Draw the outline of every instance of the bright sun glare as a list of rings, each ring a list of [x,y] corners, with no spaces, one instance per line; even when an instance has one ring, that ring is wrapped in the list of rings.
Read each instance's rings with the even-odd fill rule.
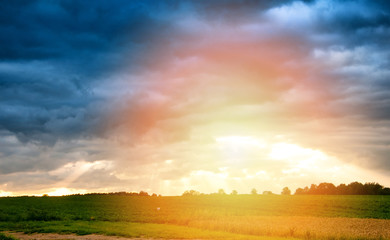
[[[284,142],[267,142],[256,137],[248,136],[225,136],[216,138],[216,141],[222,154],[222,159],[229,163],[245,163],[251,158],[255,157],[260,157],[258,153],[261,151],[264,155],[261,155],[263,160],[275,160],[288,162],[296,167],[308,169],[316,166],[320,162],[328,158],[322,151],[302,147],[296,144]]]

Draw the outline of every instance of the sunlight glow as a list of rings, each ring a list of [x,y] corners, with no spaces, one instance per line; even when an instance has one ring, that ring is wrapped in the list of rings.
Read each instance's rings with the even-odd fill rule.
[[[308,149],[310,148],[304,148],[298,145],[289,143],[282,143],[284,142],[280,143],[273,144],[271,151],[268,156],[276,160],[290,160],[294,159],[299,158],[302,160],[304,159],[309,160],[324,160],[327,156],[322,152],[318,150]]]
[[[0,197],[5,197],[14,195],[12,193],[12,192],[1,191],[0,189]]]
[[[257,152],[261,151],[263,149],[268,145],[265,142],[257,138],[249,136],[227,136],[225,137],[220,137],[216,138],[217,145],[221,153],[221,160],[227,164],[246,164],[252,159],[253,159]]]
[[[50,196],[60,196],[69,195],[73,194],[80,193],[82,194],[88,192],[85,190],[76,189],[62,188],[58,188],[54,190],[54,191],[46,193]]]

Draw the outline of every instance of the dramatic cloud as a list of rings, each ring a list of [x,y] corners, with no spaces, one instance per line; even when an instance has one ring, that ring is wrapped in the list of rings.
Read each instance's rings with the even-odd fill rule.
[[[3,10],[0,14],[0,165],[0,194],[64,193],[96,191],[152,191],[164,194],[179,194],[190,187],[207,192],[221,188],[248,191],[252,188],[278,191],[287,184],[292,188],[318,182],[378,181],[389,186],[390,156],[390,46],[390,4],[386,1],[154,1],[118,1],[113,2],[35,1],[2,2]]]

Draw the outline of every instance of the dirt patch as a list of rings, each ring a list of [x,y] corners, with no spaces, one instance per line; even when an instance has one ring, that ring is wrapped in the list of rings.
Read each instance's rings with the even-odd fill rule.
[[[83,235],[67,234],[45,233],[40,233],[26,234],[22,232],[4,232],[5,234],[10,235],[18,239],[23,240],[167,240],[167,239],[145,238],[129,238],[116,236],[96,235],[98,234]],[[173,239],[176,240],[186,240],[184,239]]]

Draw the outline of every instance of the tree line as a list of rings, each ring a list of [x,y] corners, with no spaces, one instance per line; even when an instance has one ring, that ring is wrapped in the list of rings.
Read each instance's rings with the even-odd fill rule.
[[[390,195],[390,187],[385,187],[378,183],[374,182],[368,182],[364,184],[356,181],[349,184],[340,184],[337,186],[331,183],[324,182],[317,185],[312,183],[310,187],[307,186],[303,188],[297,188],[294,195]],[[143,196],[160,197],[161,195],[157,195],[156,193],[150,194],[145,191],[135,192],[127,192],[124,191],[120,192],[98,193],[72,194],[67,196],[90,195],[109,195],[132,196]],[[238,191],[233,189],[231,193],[226,193],[223,189],[219,189],[216,193],[205,194],[195,190],[188,190],[183,193],[182,196],[190,196],[213,195],[238,195]],[[280,194],[283,195],[291,195],[291,191],[288,187],[284,187]],[[261,195],[274,195],[274,193],[270,191],[263,191]],[[257,195],[259,194],[255,188],[250,191],[250,195]],[[46,193],[42,196],[48,196]]]
[[[390,195],[390,188],[382,186],[381,184],[374,182],[368,182],[364,184],[356,181],[349,184],[340,184],[337,186],[331,183],[321,183],[317,185],[312,183],[310,187],[299,188],[295,190],[294,195]],[[238,195],[238,192],[234,189],[230,194],[226,193],[223,189],[219,189],[216,193],[205,194],[195,190],[188,190],[183,193],[182,196],[191,196],[214,195]],[[288,187],[284,187],[280,194],[283,195],[291,195],[291,191]],[[258,191],[254,188],[250,191],[250,195],[258,195]],[[262,195],[275,195],[270,191],[263,191]]]
[[[341,184],[337,186],[331,183],[324,182],[317,185],[312,183],[310,187],[307,186],[303,188],[299,188],[295,190],[295,195],[390,195],[390,188],[382,186],[378,183],[372,182],[368,182],[364,184],[357,182],[353,182],[347,185],[345,184]]]
[[[226,195],[231,195],[236,196],[234,195],[239,195],[237,191],[238,190],[232,190],[232,192],[228,194],[229,193],[226,193],[224,189],[219,189],[218,191],[214,193],[210,193],[206,194],[195,190],[187,190],[181,195],[184,196],[198,196],[211,195],[209,196],[217,195],[221,196]],[[281,193],[283,195],[288,195],[291,193],[289,189],[286,186]],[[258,195],[258,193],[256,189],[254,188],[250,191],[250,195]],[[262,195],[273,195],[275,194],[271,192],[273,191],[263,191]]]

